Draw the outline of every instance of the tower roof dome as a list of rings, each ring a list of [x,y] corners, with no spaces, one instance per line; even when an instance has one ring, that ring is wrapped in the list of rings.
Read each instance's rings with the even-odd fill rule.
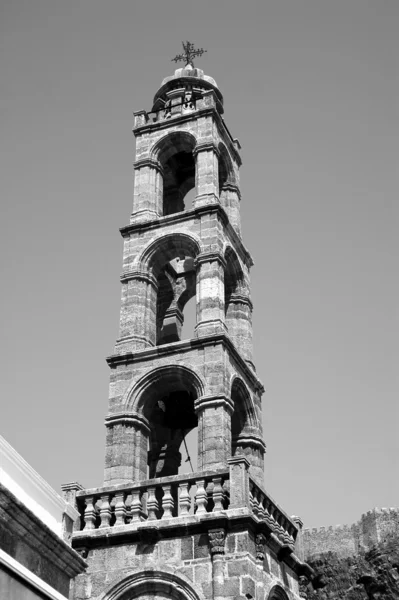
[[[187,64],[184,68],[180,68],[176,69],[174,75],[169,76],[164,78],[161,85],[154,97],[154,108],[159,104],[159,100],[165,101],[167,92],[180,87],[192,87],[197,88],[200,90],[206,90],[213,89],[215,92],[219,101],[223,106],[223,97],[216,83],[215,79],[205,74],[203,70],[192,66],[191,64]]]

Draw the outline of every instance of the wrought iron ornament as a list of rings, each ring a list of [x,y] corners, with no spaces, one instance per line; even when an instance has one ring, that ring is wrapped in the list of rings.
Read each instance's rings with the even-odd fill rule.
[[[186,43],[182,42],[184,53],[178,55],[170,60],[177,62],[181,61],[185,61],[186,65],[184,66],[190,65],[194,67],[193,57],[200,56],[205,52],[208,52],[202,48],[195,50],[194,45],[187,40]]]

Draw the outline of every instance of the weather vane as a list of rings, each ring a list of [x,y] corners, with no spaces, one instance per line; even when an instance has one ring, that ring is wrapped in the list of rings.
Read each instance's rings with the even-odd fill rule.
[[[186,66],[190,65],[194,67],[193,58],[197,56],[201,56],[204,52],[208,52],[202,48],[195,50],[194,45],[187,40],[186,43],[182,42],[184,53],[178,55],[171,60],[176,62],[181,61],[186,61]]]

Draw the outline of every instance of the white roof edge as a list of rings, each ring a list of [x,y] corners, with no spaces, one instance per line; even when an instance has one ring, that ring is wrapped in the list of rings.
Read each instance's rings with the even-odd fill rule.
[[[7,568],[40,592],[43,595],[51,600],[67,600],[67,598],[17,561],[7,553],[0,549],[0,565],[5,565]]]
[[[5,456],[30,484],[32,484],[36,487],[38,491],[52,501],[60,511],[61,514],[65,513],[74,520],[79,516],[79,514],[74,507],[65,501],[50,485],[44,478],[39,475],[19,453],[6,441],[4,437],[0,435],[0,455]],[[1,464],[0,466],[0,473],[1,471]]]

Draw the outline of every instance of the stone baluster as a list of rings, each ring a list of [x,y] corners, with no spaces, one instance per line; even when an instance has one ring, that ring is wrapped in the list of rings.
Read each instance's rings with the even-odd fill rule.
[[[85,525],[84,529],[95,529],[95,523],[97,515],[97,512],[95,508],[95,500],[93,496],[89,496],[85,498],[86,509],[85,507],[84,518]]]
[[[264,505],[265,497],[262,491],[260,490],[259,489],[258,500],[258,511],[259,509],[258,517],[263,520],[265,519],[265,509]]]
[[[215,477],[212,479],[213,483],[213,499],[214,505],[213,512],[217,512],[223,510],[223,506],[224,494],[222,484],[222,477]]]
[[[111,514],[112,514],[111,510],[110,501],[109,503],[110,495],[106,494],[101,496],[100,518],[101,518],[100,528],[109,527],[110,525]]]
[[[208,501],[207,498],[207,493],[205,487],[205,479],[196,481],[197,489],[195,497],[196,511],[196,515],[202,514],[207,512],[206,509]]]
[[[173,497],[171,493],[171,484],[165,484],[161,486],[163,490],[162,506],[163,512],[162,519],[168,519],[173,517],[174,501]]]
[[[131,511],[131,521],[143,521],[143,510],[141,496],[142,498],[142,492],[139,488],[135,490],[132,490],[132,499],[130,513]]]
[[[125,502],[125,492],[119,492],[115,494],[115,518],[116,516],[115,526],[120,526],[125,524],[126,520],[127,510]]]
[[[155,486],[150,486],[152,487],[148,487],[147,492],[148,490],[147,506],[148,520],[157,520],[158,518],[158,514],[159,507],[158,502],[156,496],[156,490]]]
[[[180,512],[180,516],[187,515],[189,514],[191,506],[191,497],[189,492],[190,488],[190,482],[181,482],[179,485],[180,492],[179,501]]]
[[[259,515],[259,502],[258,498],[259,490],[254,485],[252,492],[252,508],[254,515],[258,517]]]

